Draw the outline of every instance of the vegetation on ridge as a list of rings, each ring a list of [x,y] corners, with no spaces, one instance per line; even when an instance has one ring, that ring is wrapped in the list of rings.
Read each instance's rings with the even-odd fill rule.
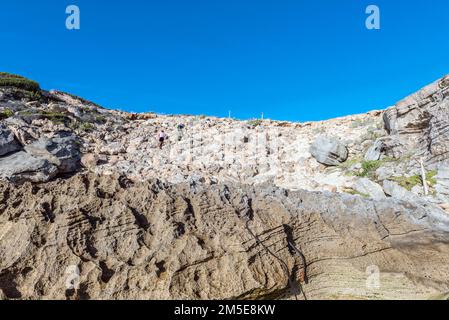
[[[40,85],[36,82],[34,81],[21,76],[7,73],[3,72],[0,72],[0,87],[12,87],[25,90],[25,91],[36,92],[40,91]]]

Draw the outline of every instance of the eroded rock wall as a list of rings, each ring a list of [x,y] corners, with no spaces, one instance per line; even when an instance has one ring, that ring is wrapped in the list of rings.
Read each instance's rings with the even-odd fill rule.
[[[273,298],[305,299],[298,289],[301,284],[308,299],[365,298],[413,299],[426,298],[449,291],[449,217],[437,208],[397,202],[392,199],[375,201],[353,196],[302,191],[292,192],[270,186],[183,185],[169,185],[156,181],[134,183],[123,177],[82,175],[41,185],[24,184],[20,186],[0,182],[0,292],[4,298],[41,299],[250,299]],[[367,286],[367,270],[380,270],[380,287]],[[306,259],[308,284],[303,282],[304,264],[300,256],[293,253],[287,242],[290,238]],[[294,284],[291,289],[281,261],[266,251],[266,246],[287,265]],[[265,246],[258,243],[251,233],[255,234]]]

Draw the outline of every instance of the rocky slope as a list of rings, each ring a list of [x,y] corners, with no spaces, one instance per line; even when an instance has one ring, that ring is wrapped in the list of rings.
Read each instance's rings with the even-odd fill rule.
[[[265,298],[304,299],[421,299],[443,297],[449,290],[449,201],[449,178],[447,130],[449,103],[449,77],[445,77],[386,110],[314,123],[294,123],[266,120],[241,121],[208,117],[132,114],[104,109],[96,104],[61,92],[0,85],[0,299],[178,299],[261,299]],[[170,137],[162,150],[157,147],[157,134],[163,128]]]

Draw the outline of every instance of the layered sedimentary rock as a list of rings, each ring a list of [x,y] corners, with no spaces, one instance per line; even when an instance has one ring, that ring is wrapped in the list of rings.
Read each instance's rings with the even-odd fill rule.
[[[133,183],[122,177],[100,177],[93,175],[79,175],[72,178],[41,185],[26,184],[19,187],[5,183],[0,184],[0,289],[6,298],[90,299],[176,299],[285,298],[311,299],[356,298],[360,299],[375,298],[404,299],[429,298],[449,291],[449,217],[437,208],[401,203],[393,200],[373,201],[354,196],[301,191],[291,192],[269,186],[252,187],[224,185],[167,185],[157,181]],[[289,247],[289,240],[304,255],[305,261]],[[288,266],[288,275],[283,268],[283,262]],[[309,283],[303,282],[305,270]],[[253,234],[263,243],[258,243]]]
[[[447,163],[449,148],[449,112],[449,76],[446,76],[399,102],[394,106],[386,111],[384,115],[386,127],[391,135],[401,138],[391,142],[387,140],[391,144],[390,148],[396,151],[396,155],[410,153],[410,150],[417,151],[426,158],[429,165],[439,165],[443,162]]]
[[[80,98],[57,91],[25,92],[16,88],[0,88],[0,203],[0,299],[214,299],[218,298],[261,299],[267,298],[302,299],[411,299],[444,298],[449,290],[449,168],[447,150],[448,80],[447,76],[383,112],[378,111],[319,122],[300,123],[266,120],[241,121],[211,117],[144,114],[138,115],[106,109]],[[169,138],[160,150],[157,139],[159,130],[165,130]],[[333,137],[326,145],[320,137]]]

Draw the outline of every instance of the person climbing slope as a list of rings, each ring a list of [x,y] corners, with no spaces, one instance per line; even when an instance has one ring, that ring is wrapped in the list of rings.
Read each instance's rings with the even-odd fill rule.
[[[164,131],[165,130],[161,130],[159,134],[159,149],[163,149],[162,148],[165,141],[168,137]]]

